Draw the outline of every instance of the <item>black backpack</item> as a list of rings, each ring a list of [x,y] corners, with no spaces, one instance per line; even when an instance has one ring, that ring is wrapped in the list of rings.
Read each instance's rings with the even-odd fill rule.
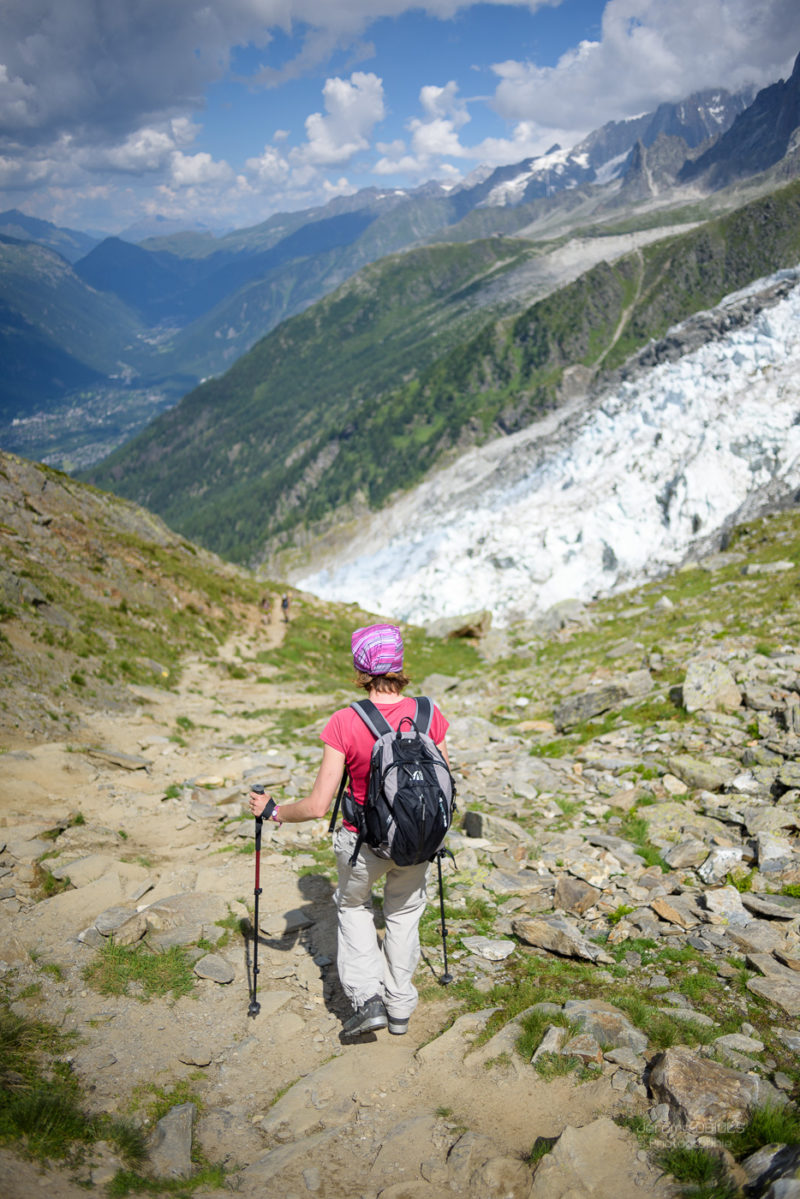
[[[355,863],[362,844],[366,843],[378,857],[390,858],[396,865],[405,866],[433,860],[443,843],[455,811],[455,783],[441,751],[429,735],[434,705],[426,696],[416,699],[415,717],[403,717],[396,731],[370,700],[353,701],[352,706],[375,738],[371,757],[366,799],[363,806],[351,801],[346,812],[347,818],[359,831],[351,863]],[[332,830],[345,782],[344,778],[331,823]]]

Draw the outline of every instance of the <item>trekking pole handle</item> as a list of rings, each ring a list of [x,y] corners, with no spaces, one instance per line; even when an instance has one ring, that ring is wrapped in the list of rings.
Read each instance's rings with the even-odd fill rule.
[[[261,814],[255,817],[256,821],[269,820],[276,806],[275,801],[270,798],[261,813]],[[265,794],[265,787],[261,784],[255,784],[249,789],[255,793],[261,795]]]

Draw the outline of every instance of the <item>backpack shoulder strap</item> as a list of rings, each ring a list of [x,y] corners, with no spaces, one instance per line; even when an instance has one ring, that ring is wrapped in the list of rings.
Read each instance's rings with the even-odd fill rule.
[[[350,706],[355,710],[369,730],[376,739],[385,734],[394,732],[394,730],[372,701],[366,699],[352,702]]]
[[[433,717],[433,704],[429,697],[422,696],[416,698],[416,709],[414,722],[420,733],[429,734]]]
[[[346,787],[348,778],[348,767],[345,765],[334,808],[329,824],[329,833],[333,833],[336,825],[337,817]]]

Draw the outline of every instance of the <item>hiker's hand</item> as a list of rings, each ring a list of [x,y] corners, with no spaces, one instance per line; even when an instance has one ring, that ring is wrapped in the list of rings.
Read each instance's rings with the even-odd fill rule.
[[[263,792],[256,792],[251,790],[249,794],[249,804],[250,810],[253,816],[258,817],[261,815],[271,797],[267,794]]]

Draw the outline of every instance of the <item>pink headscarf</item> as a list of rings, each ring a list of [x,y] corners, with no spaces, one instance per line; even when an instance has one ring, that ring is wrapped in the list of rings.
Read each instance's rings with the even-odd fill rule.
[[[402,636],[399,627],[386,624],[379,624],[358,629],[352,634],[351,643],[354,665],[357,670],[370,675],[381,675],[402,670],[404,649]]]

